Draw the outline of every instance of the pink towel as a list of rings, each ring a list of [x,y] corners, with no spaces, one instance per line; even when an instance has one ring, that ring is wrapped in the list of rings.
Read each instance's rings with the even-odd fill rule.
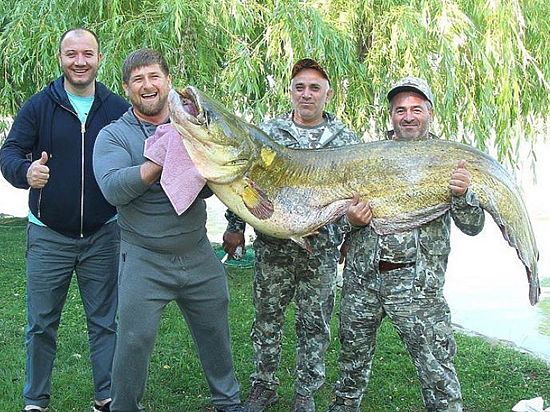
[[[163,167],[160,180],[161,185],[177,214],[180,215],[192,204],[206,183],[206,181],[197,170],[188,154],[179,134],[173,126],[169,124],[165,124],[157,127],[156,132],[145,141],[144,156]]]

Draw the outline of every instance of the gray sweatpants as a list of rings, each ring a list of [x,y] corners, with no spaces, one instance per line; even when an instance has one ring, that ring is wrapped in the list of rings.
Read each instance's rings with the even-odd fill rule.
[[[148,367],[163,310],[169,302],[176,301],[190,329],[211,393],[213,405],[220,407],[239,403],[239,386],[234,373],[231,351],[228,318],[228,288],[225,270],[213,251],[206,235],[192,250],[180,255],[162,254],[122,241],[119,278],[119,327],[113,367],[111,412],[133,412],[144,410],[140,403],[144,393]]]
[[[117,277],[118,263],[119,230],[117,224],[113,222],[105,225],[92,235],[84,238],[74,239],[60,234],[48,228],[29,223],[27,235],[27,325],[25,337],[27,353],[25,383],[23,392],[25,405],[48,406],[50,398],[52,370],[56,353],[57,331],[74,271],[86,316],[94,387],[94,399],[101,400],[110,397],[111,377],[111,368],[116,338]]]

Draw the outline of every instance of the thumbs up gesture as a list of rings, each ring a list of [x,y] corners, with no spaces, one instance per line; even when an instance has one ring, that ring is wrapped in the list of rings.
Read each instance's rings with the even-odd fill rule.
[[[45,151],[41,153],[41,158],[31,163],[26,175],[27,181],[31,188],[40,189],[44,187],[47,183],[49,178],[49,168],[46,164],[49,159],[48,155]]]
[[[456,169],[452,172],[451,178],[449,182],[449,187],[453,195],[457,196],[461,196],[465,193],[469,186],[471,181],[471,176],[466,168],[466,164],[465,160],[460,160],[458,164]]]

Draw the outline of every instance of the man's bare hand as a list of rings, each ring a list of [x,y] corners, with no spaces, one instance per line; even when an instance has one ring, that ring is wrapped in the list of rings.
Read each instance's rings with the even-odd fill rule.
[[[453,172],[450,179],[449,183],[449,187],[453,195],[458,196],[462,196],[467,190],[470,185],[471,179],[471,175],[464,165],[466,164],[465,160],[460,160],[457,167]]]
[[[48,155],[44,150],[41,154],[41,158],[31,163],[30,167],[27,171],[27,181],[30,187],[36,189],[40,189],[44,187],[47,183],[49,179],[50,171],[49,167],[46,164],[49,159]]]
[[[160,177],[162,170],[162,166],[159,165],[147,159],[140,167],[140,173],[142,181],[146,184],[150,185],[157,181]]]
[[[369,204],[359,199],[359,197],[356,193],[353,197],[352,201],[347,210],[346,215],[350,224],[354,226],[365,226],[369,224],[372,219],[372,212]]]
[[[223,235],[223,241],[222,245],[224,250],[231,258],[235,257],[239,245],[244,253],[245,244],[245,240],[244,233],[237,232],[233,232],[225,231]]]

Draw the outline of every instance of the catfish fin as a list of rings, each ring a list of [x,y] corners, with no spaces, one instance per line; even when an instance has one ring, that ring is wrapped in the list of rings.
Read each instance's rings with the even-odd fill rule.
[[[245,178],[246,183],[247,183],[241,195],[242,200],[249,211],[258,219],[263,220],[270,218],[274,212],[273,203],[269,199],[264,191],[259,188],[252,180]]]
[[[309,253],[312,253],[312,247],[310,242],[308,238],[306,237],[291,237],[290,239],[299,245]]]

